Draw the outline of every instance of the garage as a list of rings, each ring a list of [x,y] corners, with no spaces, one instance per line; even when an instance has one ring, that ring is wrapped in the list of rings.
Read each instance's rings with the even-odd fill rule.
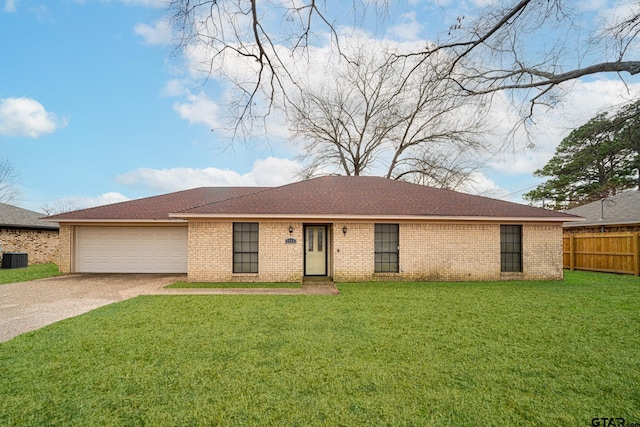
[[[75,271],[81,273],[187,273],[188,244],[188,230],[186,226],[175,227],[139,226],[76,226],[75,231]]]

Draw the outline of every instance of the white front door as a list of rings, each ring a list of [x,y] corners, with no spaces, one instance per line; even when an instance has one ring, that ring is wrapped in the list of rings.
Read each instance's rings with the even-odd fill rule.
[[[314,275],[323,276],[327,274],[326,263],[327,265],[327,256],[326,252],[327,242],[327,226],[305,226],[305,275],[313,276]]]

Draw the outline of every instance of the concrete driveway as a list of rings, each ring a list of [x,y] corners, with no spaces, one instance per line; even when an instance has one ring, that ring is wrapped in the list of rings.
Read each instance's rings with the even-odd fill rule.
[[[85,313],[101,306],[135,297],[139,295],[162,293],[161,288],[176,281],[186,280],[186,275],[124,274],[75,274],[19,283],[0,285],[0,342],[4,342],[22,333],[38,329],[54,322]]]
[[[198,288],[164,289],[164,287],[174,282],[187,280],[187,274],[73,274],[19,283],[0,285],[0,342],[4,342],[22,333],[34,330],[58,321],[85,313],[101,306],[142,295],[222,295],[237,294],[260,295],[338,295],[339,291],[333,282],[312,282],[303,284],[301,288],[214,288],[204,289]]]

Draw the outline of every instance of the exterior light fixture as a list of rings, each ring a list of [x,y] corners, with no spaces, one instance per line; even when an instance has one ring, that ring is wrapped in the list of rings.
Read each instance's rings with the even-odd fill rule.
[[[347,227],[345,226],[342,228],[343,234],[344,235],[346,236],[347,231]]]
[[[290,236],[293,232],[294,231],[292,225],[291,227],[290,225],[288,230],[290,234]]]

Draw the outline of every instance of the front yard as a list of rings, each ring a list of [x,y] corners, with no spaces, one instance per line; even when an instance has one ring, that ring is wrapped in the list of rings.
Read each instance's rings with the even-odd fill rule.
[[[640,422],[640,278],[569,271],[564,282],[434,283],[391,283],[339,284],[341,296],[146,296],[111,305],[16,338],[0,345],[0,425],[350,425],[589,425],[595,417],[625,418],[627,424]]]
[[[20,282],[33,280],[61,275],[56,264],[52,263],[46,264],[37,264],[31,265],[26,268],[6,269],[0,269],[0,284]]]

